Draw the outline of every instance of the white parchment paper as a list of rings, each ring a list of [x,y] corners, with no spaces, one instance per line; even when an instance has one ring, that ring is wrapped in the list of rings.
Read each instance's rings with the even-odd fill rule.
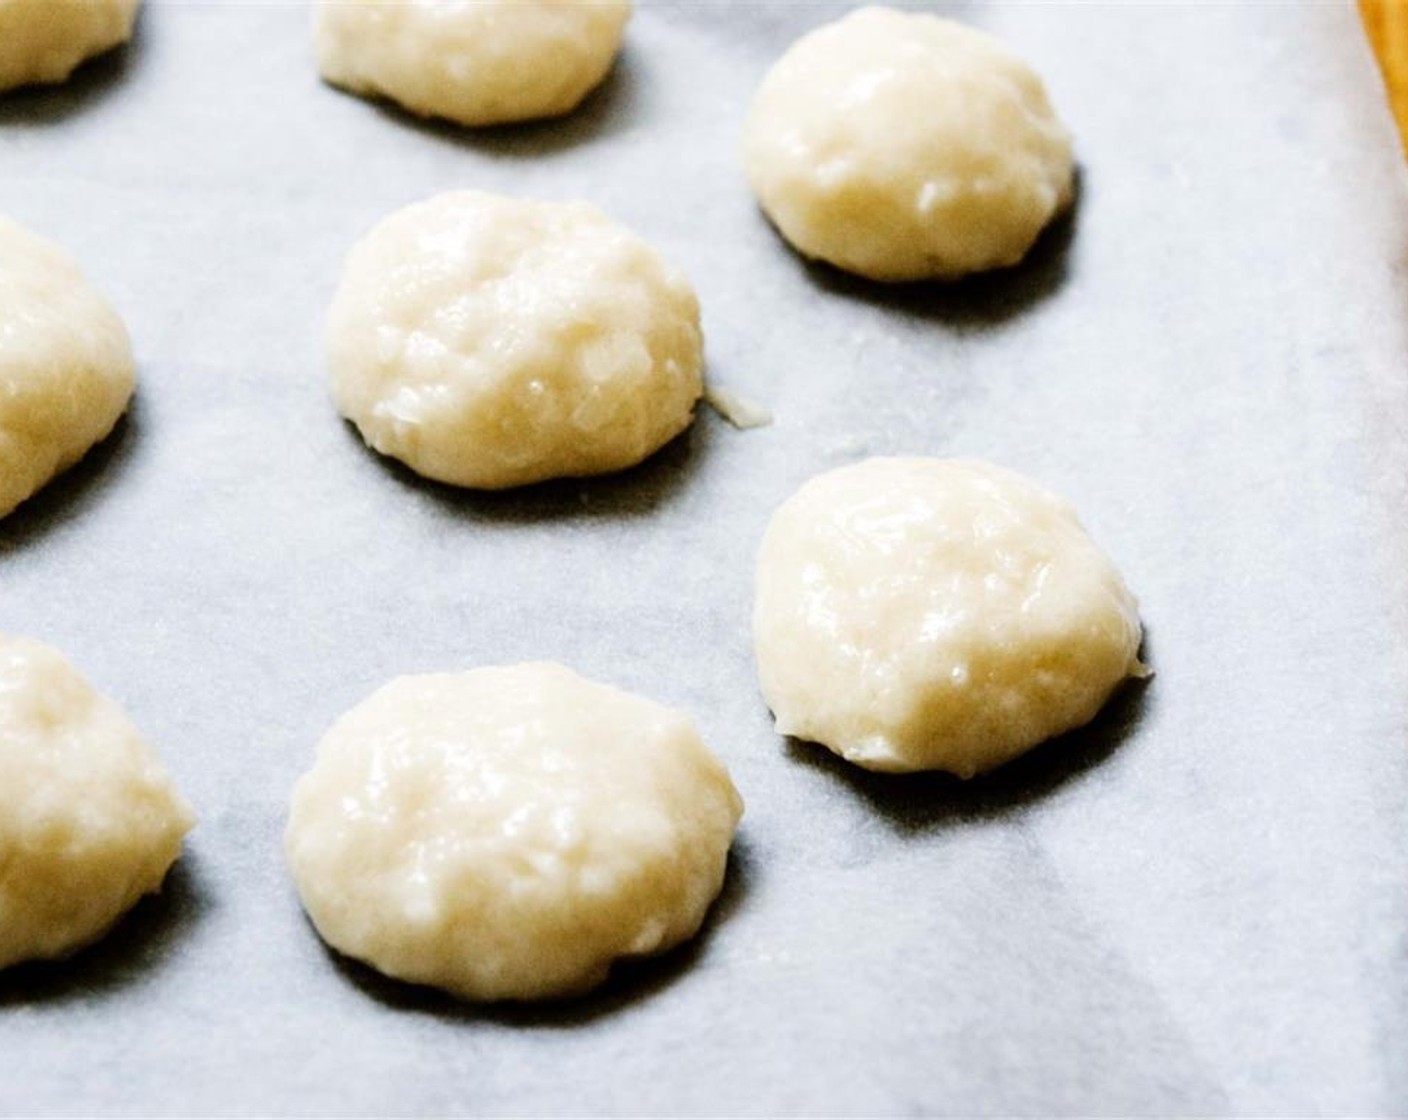
[[[1039,68],[1078,140],[1080,205],[1017,271],[953,287],[877,288],[802,264],[757,215],[741,176],[737,136],[751,89],[794,36],[844,10],[833,2],[643,3],[618,72],[579,114],[563,122],[473,135],[420,122],[319,85],[301,3],[149,3],[134,46],[59,89],[0,98],[0,210],[66,245],[125,314],[140,353],[141,390],[130,420],[86,464],[0,525],[0,628],[49,640],[122,703],[161,751],[202,816],[178,873],[107,942],[70,963],[0,975],[0,1112],[31,1114],[1382,1114],[1408,1110],[1408,776],[1405,772],[1405,178],[1400,153],[1351,4],[952,3],[935,7],[1003,35]],[[749,802],[728,886],[705,937],[693,948],[621,975],[599,996],[562,1008],[484,1011],[386,982],[327,953],[302,917],[279,851],[288,790],[331,720],[392,674],[545,657],[693,711]],[[982,455],[1036,476],[1069,496],[1142,599],[1155,680],[1121,696],[1095,725],[981,782],[870,777],[775,736],[755,687],[748,632],[752,554],[770,510],[811,473],[863,456],[887,452]],[[644,467],[615,478],[482,497],[432,486],[377,460],[335,416],[323,391],[320,324],[346,248],[386,211],[442,189],[468,186],[599,203],[688,270],[703,300],[712,378],[771,407],[773,427],[737,433],[711,414]]]

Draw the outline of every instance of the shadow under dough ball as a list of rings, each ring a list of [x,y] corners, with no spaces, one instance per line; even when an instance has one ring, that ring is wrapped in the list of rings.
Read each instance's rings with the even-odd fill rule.
[[[1091,721],[1122,680],[1147,674],[1137,657],[1142,638],[1136,600],[1064,500],[1021,476],[983,461],[880,457],[819,475],[805,484],[774,513],[757,561],[754,636],[761,687],[780,733],[816,742],[862,767],[882,771],[944,770],[966,778],[1006,762],[1048,739]]]
[[[25,960],[62,958],[101,938],[143,895],[156,892],[181,851],[183,839],[195,818],[155,755],[116,703],[96,692],[58,652],[35,641],[0,635],[0,869],[0,969]]]
[[[409,3],[381,0],[342,0],[316,6],[314,37],[320,72],[326,81],[356,93],[382,95],[423,116],[443,118],[468,126],[485,126],[559,116],[570,112],[610,72],[632,9],[629,0],[441,0]]]
[[[0,0],[0,92],[25,85],[63,83],[82,62],[127,42],[131,36],[140,0]]]
[[[479,1001],[547,999],[584,993],[604,981],[614,960],[659,954],[695,935],[723,884],[727,855],[743,806],[724,766],[706,749],[687,714],[579,676],[558,664],[532,663],[395,679],[339,719],[318,746],[316,762],[295,788],[286,838],[287,859],[305,908],[326,943],[390,976]]]
[[[135,383],[135,366],[128,334],[117,314],[60,248],[0,216],[0,518],[80,459],[111,432],[130,402]]]
[[[1055,114],[1041,80],[1029,66],[992,36],[933,15],[870,6],[814,31],[797,41],[769,71],[750,107],[744,139],[746,175],[763,210],[793,247],[803,254],[879,282],[948,279],[1019,263],[1047,224],[1073,200],[1074,168],[1069,134]]]
[[[632,233],[587,204],[536,202],[465,190],[444,194],[394,213],[365,236],[350,253],[328,317],[327,345],[332,394],[341,413],[355,423],[370,446],[432,479],[465,487],[498,490],[559,477],[579,477],[621,470],[643,460],[689,426],[702,389],[703,344],[697,299],[687,279]]]

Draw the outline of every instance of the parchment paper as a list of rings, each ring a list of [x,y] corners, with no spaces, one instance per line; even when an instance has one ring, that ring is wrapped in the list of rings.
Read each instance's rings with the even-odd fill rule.
[[[946,4],[937,9],[1002,34],[1040,69],[1078,141],[1080,205],[1015,272],[954,287],[876,288],[800,262],[758,216],[742,179],[736,140],[749,94],[794,36],[844,10],[840,3],[642,4],[619,70],[579,114],[561,123],[475,134],[424,124],[318,84],[301,3],[151,3],[134,46],[60,89],[0,98],[0,210],[66,245],[125,314],[140,353],[141,390],[130,420],[80,468],[0,525],[0,627],[59,645],[156,743],[202,816],[177,874],[104,944],[63,966],[25,967],[0,977],[0,1111],[41,1114],[1382,1114],[1408,1111],[1408,863],[1405,755],[1405,178],[1400,153],[1351,4]],[[623,971],[601,995],[557,1009],[480,1011],[382,980],[327,953],[301,915],[279,850],[287,796],[331,720],[393,674],[545,657],[693,711],[749,802],[728,886],[703,940],[655,964]],[[1097,723],[985,781],[872,778],[775,736],[755,686],[748,632],[752,556],[770,509],[814,472],[873,453],[988,456],[1064,491],[1141,596],[1155,680],[1123,694]],[[619,477],[482,497],[429,485],[367,453],[325,400],[321,319],[349,244],[387,211],[441,189],[467,186],[596,202],[654,242],[693,276],[703,302],[712,378],[771,406],[774,427],[737,433],[711,414],[647,465]]]

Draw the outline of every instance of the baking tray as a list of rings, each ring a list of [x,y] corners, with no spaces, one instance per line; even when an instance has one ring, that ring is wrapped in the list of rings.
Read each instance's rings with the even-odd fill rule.
[[[617,72],[578,114],[562,122],[472,134],[421,122],[319,85],[301,3],[149,3],[134,45],[59,88],[0,99],[0,210],[65,244],[126,316],[141,363],[133,414],[83,465],[0,525],[0,627],[59,645],[156,743],[201,816],[169,888],[80,958],[0,976],[0,1111],[31,1114],[1382,1114],[1408,1109],[1408,851],[1405,830],[1405,180],[1377,77],[1351,5],[956,3],[933,7],[1002,35],[1041,70],[1079,145],[1080,203],[1018,270],[954,286],[874,287],[801,262],[757,214],[741,175],[737,138],[749,93],[787,43],[843,4],[642,3]],[[659,962],[623,969],[600,995],[560,1007],[476,1009],[389,982],[326,952],[302,916],[280,858],[286,796],[331,720],[393,674],[544,657],[692,711],[749,802],[725,892],[702,939]],[[815,471],[890,452],[987,456],[1043,480],[1070,498],[1141,597],[1155,680],[1121,694],[1097,723],[982,781],[868,776],[774,735],[754,682],[749,636],[751,558],[770,510]],[[458,186],[593,201],[646,236],[693,276],[703,303],[711,378],[770,406],[773,426],[739,433],[706,412],[688,434],[631,473],[490,496],[431,486],[369,454],[325,399],[320,324],[347,247],[391,208]]]

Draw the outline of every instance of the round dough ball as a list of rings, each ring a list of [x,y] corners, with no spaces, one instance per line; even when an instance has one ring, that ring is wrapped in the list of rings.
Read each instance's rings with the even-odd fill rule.
[[[557,664],[536,663],[395,679],[341,718],[319,744],[316,764],[295,788],[286,839],[287,857],[307,912],[327,943],[395,978],[437,986],[469,1000],[538,999],[582,993],[603,982],[614,959],[660,953],[694,935],[723,882],[727,853],[743,806],[722,764],[704,747],[686,714],[578,676]]]
[[[31,640],[0,635],[0,969],[24,960],[61,958],[97,940],[145,894],[157,892],[195,819],[150,747],[115,703],[96,692],[57,651]]]
[[[478,192],[455,192],[405,208],[381,222],[352,251],[329,315],[328,350],[334,400],[371,446],[433,479],[468,487],[500,489],[562,476],[585,476],[618,470],[638,463],[688,427],[702,389],[703,344],[697,299],[684,275],[665,264],[647,244],[590,206],[517,200]]]
[[[780,733],[815,742],[868,769],[887,771],[946,770],[966,778],[1007,761],[1037,744],[1091,720],[1121,680],[1145,672],[1137,657],[1141,636],[1136,600],[1064,501],[1021,476],[980,461],[880,457],[814,477],[775,511],[758,558],[754,631],[761,686]]]
[[[128,334],[116,313],[61,249],[0,216],[0,516],[4,516],[58,474],[75,464],[89,449],[109,434],[129,403],[135,383],[135,367]]]
[[[34,83],[57,83],[66,80],[80,63],[130,40],[140,0],[0,0],[0,91]]]
[[[606,75],[616,57],[631,10],[630,0],[424,0],[414,3],[373,0],[343,0],[318,6],[315,24],[315,43],[320,71],[326,81],[354,92],[383,95],[420,115],[445,118],[472,127],[558,116],[570,112]]]
[[[938,17],[873,7],[861,9],[800,39],[771,70],[753,101],[744,135],[747,174],[762,209],[800,253],[879,281],[950,279],[1019,262],[1054,215],[1069,204],[1074,193],[1070,136],[1055,115],[1041,80],[1026,64],[989,35]]]

